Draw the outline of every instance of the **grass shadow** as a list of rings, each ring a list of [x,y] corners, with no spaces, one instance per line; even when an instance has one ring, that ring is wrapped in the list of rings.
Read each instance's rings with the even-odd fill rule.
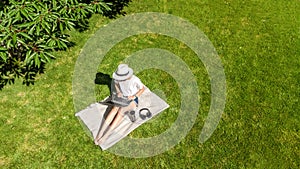
[[[112,9],[109,11],[104,11],[103,15],[111,19],[116,18],[117,15],[123,15],[123,16],[127,13],[123,11],[124,7],[127,7],[132,0],[104,0],[105,3],[109,3],[111,5],[107,5]]]

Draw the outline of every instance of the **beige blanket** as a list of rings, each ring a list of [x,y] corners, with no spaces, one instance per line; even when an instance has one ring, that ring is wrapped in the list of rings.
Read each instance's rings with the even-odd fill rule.
[[[128,134],[141,125],[149,120],[169,107],[169,105],[162,99],[154,93],[147,89],[146,89],[139,99],[139,105],[135,112],[136,122],[131,122],[128,116],[125,115],[122,121],[119,126],[114,129],[109,136],[106,141],[99,145],[103,151],[112,146],[128,135]],[[75,114],[87,129],[91,135],[91,137],[95,138],[106,117],[111,107],[109,106],[98,103],[93,103],[83,110]],[[147,118],[143,120],[139,115],[139,110],[143,108],[148,108],[152,114],[151,118]]]

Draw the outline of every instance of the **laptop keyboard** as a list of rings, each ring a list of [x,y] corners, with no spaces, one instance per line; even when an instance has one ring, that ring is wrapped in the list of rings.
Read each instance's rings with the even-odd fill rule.
[[[116,104],[123,105],[124,106],[128,106],[129,105],[131,101],[126,98],[122,97],[119,97],[113,96],[111,101]]]

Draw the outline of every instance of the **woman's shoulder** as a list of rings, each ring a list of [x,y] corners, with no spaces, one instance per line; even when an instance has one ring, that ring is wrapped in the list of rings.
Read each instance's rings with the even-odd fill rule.
[[[131,82],[141,84],[142,82],[141,81],[137,76],[133,75],[131,79]]]
[[[132,80],[140,80],[137,76],[133,75],[132,76]]]

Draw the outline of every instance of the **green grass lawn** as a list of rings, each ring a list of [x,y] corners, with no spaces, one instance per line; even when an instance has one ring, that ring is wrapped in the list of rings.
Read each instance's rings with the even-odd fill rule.
[[[195,124],[187,136],[177,145],[165,153],[147,158],[129,158],[115,155],[107,151],[101,151],[86,133],[75,116],[72,93],[72,79],[75,63],[79,54],[85,43],[98,29],[112,21],[99,15],[93,16],[90,20],[90,29],[81,33],[75,31],[71,32],[71,40],[77,44],[68,50],[54,53],[58,58],[48,65],[45,73],[39,76],[34,86],[24,87],[18,80],[15,85],[6,86],[0,93],[0,129],[1,133],[0,162],[0,168],[300,168],[300,108],[299,104],[300,88],[300,2],[296,0],[187,0],[133,0],[125,10],[129,14],[140,12],[162,12],[184,18],[196,26],[205,33],[215,47],[222,61],[226,75],[227,91],[226,106],[219,125],[211,137],[203,144],[199,143],[198,139],[210,106],[210,81],[204,66],[196,57],[193,51],[180,42],[168,37],[155,35],[140,35],[128,38],[115,46],[107,55],[98,69],[102,73],[111,74],[119,63],[127,56],[136,51],[151,47],[167,49],[183,59],[190,68],[197,79],[201,104]],[[138,74],[144,83],[154,91],[163,91],[171,107],[160,115],[131,133],[128,137],[149,137],[154,136],[168,129],[176,119],[179,112],[178,89],[174,80],[168,74],[158,70],[148,70]],[[98,100],[104,98],[108,93],[107,85],[95,85],[95,92]],[[162,85],[156,85],[163,77]]]

